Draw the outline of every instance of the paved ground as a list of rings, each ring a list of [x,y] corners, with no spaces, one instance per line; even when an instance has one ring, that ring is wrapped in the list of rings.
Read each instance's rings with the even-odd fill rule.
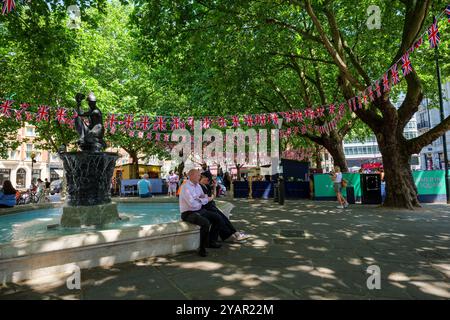
[[[258,201],[238,200],[232,218],[234,225],[254,236],[246,244],[228,244],[221,249],[211,250],[209,258],[200,258],[194,253],[186,253],[175,256],[155,258],[117,265],[109,269],[98,268],[82,271],[82,281],[81,290],[68,290],[63,279],[50,285],[34,282],[0,288],[0,299],[450,299],[450,205],[425,205],[421,211],[389,211],[371,206],[356,205],[346,210],[336,209],[332,202],[288,201],[284,207],[269,201]],[[368,290],[366,283],[368,276],[366,270],[369,265],[378,265],[381,271],[381,290]]]

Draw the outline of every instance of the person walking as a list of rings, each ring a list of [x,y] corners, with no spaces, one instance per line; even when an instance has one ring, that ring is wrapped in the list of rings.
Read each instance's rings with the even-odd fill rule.
[[[333,182],[334,191],[335,191],[339,205],[336,207],[342,209],[347,208],[349,204],[342,194],[343,183],[344,179],[343,180],[342,174],[339,167],[335,167],[335,171],[331,174],[331,178]]]

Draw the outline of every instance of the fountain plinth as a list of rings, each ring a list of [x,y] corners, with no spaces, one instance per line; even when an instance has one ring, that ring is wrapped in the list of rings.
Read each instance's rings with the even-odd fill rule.
[[[71,152],[59,153],[63,163],[66,175],[68,199],[67,200],[67,205],[63,207],[63,213],[60,224],[64,227],[78,227],[82,225],[101,225],[107,223],[116,221],[119,217],[116,203],[112,205],[110,194],[111,180],[118,155],[114,153],[92,153],[91,152]]]
[[[104,131],[101,112],[96,106],[96,101],[95,96],[91,93],[88,98],[90,110],[86,112],[81,111],[80,106],[81,102],[85,97],[81,94],[77,94],[76,98],[78,115],[75,119],[75,127],[79,135],[78,145],[82,151],[76,152],[66,152],[64,145],[60,150],[59,155],[63,162],[66,177],[68,198],[66,204],[63,208],[63,213],[61,219],[61,227],[79,227],[83,225],[102,225],[108,223],[117,221],[119,217],[117,205],[111,203],[111,181],[116,161],[119,157],[117,153],[109,153],[101,151],[106,145],[103,139]],[[81,117],[89,117],[89,123],[85,122]]]

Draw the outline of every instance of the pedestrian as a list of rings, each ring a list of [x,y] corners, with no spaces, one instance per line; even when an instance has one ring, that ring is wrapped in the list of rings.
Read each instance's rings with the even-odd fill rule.
[[[331,174],[331,178],[333,182],[334,191],[335,191],[339,204],[336,208],[342,209],[347,208],[349,204],[342,194],[342,189],[346,183],[345,179],[343,179],[342,174],[339,167],[335,167],[335,171]]]
[[[151,190],[151,184],[149,180],[149,176],[148,174],[144,174],[142,179],[140,180],[139,181],[137,185],[140,198],[145,198],[152,197]]]
[[[176,196],[177,189],[179,181],[179,178],[177,174],[172,171],[169,172],[168,181],[168,196]]]

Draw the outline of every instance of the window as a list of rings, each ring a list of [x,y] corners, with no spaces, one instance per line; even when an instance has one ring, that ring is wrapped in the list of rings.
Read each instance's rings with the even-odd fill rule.
[[[26,127],[26,136],[29,136],[34,137],[35,135],[35,128],[33,127]]]
[[[26,160],[31,160],[31,154],[33,150],[33,145],[31,144],[27,144],[26,147]]]
[[[16,187],[19,188],[25,188],[26,186],[26,173],[25,169],[21,168],[17,170],[16,175]]]
[[[53,153],[51,153],[51,160],[49,161],[54,162],[58,162],[59,160],[59,156],[57,154]]]
[[[52,181],[60,179],[60,178],[59,174],[54,170],[56,169],[50,169],[50,181]]]
[[[19,155],[19,151],[17,150],[11,150],[10,152],[9,159],[12,160],[18,160]]]
[[[32,179],[35,180],[39,179],[40,177],[41,179],[41,170],[39,169],[33,169]]]
[[[9,169],[0,169],[0,185],[3,185],[4,181],[7,180],[11,180],[10,178],[10,174],[11,170]]]

